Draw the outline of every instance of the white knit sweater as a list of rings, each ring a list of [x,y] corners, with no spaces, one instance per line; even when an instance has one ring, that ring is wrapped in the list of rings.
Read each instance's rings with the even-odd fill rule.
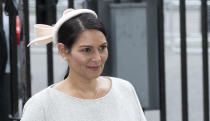
[[[133,86],[127,81],[118,78],[110,77],[112,81],[112,87],[110,91],[103,97],[96,99],[83,99],[77,98],[67,95],[64,93],[49,87],[43,90],[30,98],[27,102],[24,107],[23,113],[21,121],[147,121],[144,115],[138,99],[135,91]]]

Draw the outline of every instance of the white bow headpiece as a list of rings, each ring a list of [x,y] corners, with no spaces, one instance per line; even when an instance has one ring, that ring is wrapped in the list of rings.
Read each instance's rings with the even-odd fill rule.
[[[29,46],[33,44],[38,45],[42,45],[47,44],[51,42],[57,43],[57,38],[58,40],[57,33],[59,29],[65,21],[66,21],[80,14],[87,13],[93,14],[96,18],[97,16],[97,14],[93,11],[89,9],[76,9],[78,10],[71,9],[67,9],[63,12],[63,16],[57,21],[57,23],[53,26],[42,24],[36,24],[34,25],[35,39],[34,39],[27,45]]]

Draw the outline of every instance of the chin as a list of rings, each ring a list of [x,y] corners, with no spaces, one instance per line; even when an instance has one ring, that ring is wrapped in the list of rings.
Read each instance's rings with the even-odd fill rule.
[[[97,78],[102,75],[100,74],[103,72],[99,72],[97,73],[91,73],[90,75],[90,72],[87,76],[86,75],[87,79],[92,80]]]
[[[95,74],[97,75],[92,75],[88,77],[90,80],[98,78],[101,74]]]

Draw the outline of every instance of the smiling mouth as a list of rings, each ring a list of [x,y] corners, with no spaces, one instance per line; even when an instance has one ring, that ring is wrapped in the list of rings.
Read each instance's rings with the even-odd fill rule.
[[[98,71],[100,68],[100,66],[88,66],[88,70],[89,69],[93,71]]]

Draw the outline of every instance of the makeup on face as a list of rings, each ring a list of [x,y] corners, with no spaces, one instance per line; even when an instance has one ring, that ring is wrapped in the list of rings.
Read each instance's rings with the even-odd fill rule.
[[[98,77],[103,72],[104,66],[105,63],[108,57],[108,55],[107,42],[105,37],[102,32],[101,32],[97,30],[87,30],[83,32],[82,32],[78,39],[77,40],[72,47],[71,52],[69,58],[69,63],[71,70],[77,73],[77,74],[85,76],[85,77],[94,78]]]

